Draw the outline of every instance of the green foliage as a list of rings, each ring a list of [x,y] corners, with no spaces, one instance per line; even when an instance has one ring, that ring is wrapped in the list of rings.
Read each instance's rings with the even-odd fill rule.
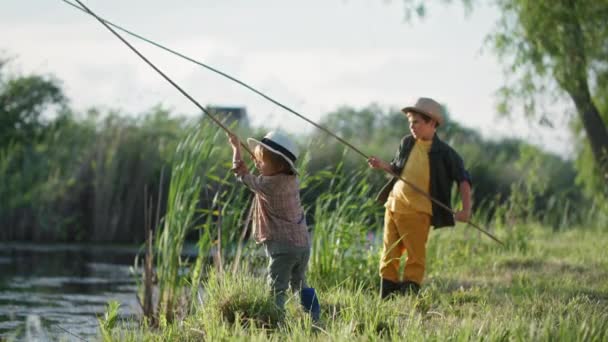
[[[112,341],[112,333],[117,324],[119,316],[120,303],[116,301],[110,301],[107,306],[103,319],[101,318],[98,319],[101,334],[104,341]]]
[[[584,128],[585,136],[578,144],[577,151],[590,155],[585,149],[592,149],[595,166],[585,162],[585,173],[597,173],[585,178],[592,183],[594,178],[605,184],[594,189],[594,192],[605,193],[608,168],[608,134],[606,128],[606,107],[602,105],[607,94],[608,66],[606,60],[608,37],[608,30],[604,24],[608,16],[608,3],[604,1],[571,1],[567,0],[553,1],[496,0],[502,15],[496,30],[488,38],[497,54],[506,62],[506,73],[518,77],[515,81],[503,87],[499,93],[501,97],[501,107],[503,112],[510,113],[512,105],[520,100],[524,104],[523,112],[532,117],[539,114],[542,122],[550,123],[555,114],[547,112],[547,105],[554,103],[568,94],[574,104],[579,115],[579,120],[573,119],[574,127]],[[546,95],[550,96],[547,104],[540,103]]]
[[[157,272],[159,283],[159,313],[170,322],[174,319],[176,301],[181,299],[181,292],[182,284],[179,269],[182,265],[182,251],[187,233],[194,227],[196,220],[196,213],[200,198],[200,193],[205,181],[205,174],[212,172],[213,165],[204,162],[213,158],[219,132],[206,124],[193,128],[177,146],[172,165],[172,171],[167,202],[167,208],[164,218],[163,229],[157,231],[156,243],[157,257]],[[199,246],[203,248],[209,245],[203,240]],[[195,272],[200,272],[200,267],[195,267]],[[208,251],[202,250],[203,255]]]
[[[5,239],[35,240],[94,241],[142,241],[143,229],[132,230],[143,226],[143,190],[146,185],[154,193],[158,193],[158,180],[161,169],[173,152],[167,152],[174,147],[183,129],[177,124],[182,120],[166,117],[166,113],[159,109],[137,120],[110,113],[104,117],[96,111],[89,111],[83,119],[67,111],[49,123],[38,140],[25,143],[14,143],[0,150],[0,168],[4,175],[0,181],[0,192],[6,202],[0,209],[0,220],[8,227],[0,232],[0,236]]]
[[[371,172],[367,170],[345,170],[340,162],[335,169],[319,173],[311,177],[308,181],[323,183],[329,179],[329,187],[314,202],[312,210],[314,214],[314,222],[311,226],[313,240],[309,274],[311,284],[323,284],[324,287],[347,283],[352,286],[359,284],[369,285],[376,281],[375,267],[377,252],[372,246],[374,242],[367,239],[368,234],[382,226],[382,219],[378,204],[374,200],[374,190],[369,185],[367,178]],[[355,273],[352,269],[345,269],[341,267],[342,262],[359,264]]]
[[[81,186],[77,180],[82,156],[81,149],[91,143],[84,126],[81,130],[77,130],[69,113],[65,113],[59,119],[48,126],[40,140],[26,143],[14,142],[0,150],[0,170],[3,175],[0,180],[0,192],[4,202],[0,209],[0,220],[8,227],[0,232],[0,238],[11,239],[79,239],[69,230],[77,218],[71,207],[74,199],[69,197]]]
[[[516,0],[498,0],[496,2],[503,15],[497,31],[491,35],[495,47],[500,56],[513,55],[512,71],[530,66],[537,75],[553,77],[565,91],[569,91],[574,87],[581,87],[576,82],[579,72],[587,73],[586,68],[599,75],[607,71],[605,65],[596,65],[595,61],[603,61],[605,57],[606,41],[608,37],[608,31],[603,24],[606,18],[608,5],[605,1],[538,1]]]
[[[0,149],[12,143],[25,143],[37,138],[42,132],[45,120],[43,116],[48,114],[54,108],[62,109],[66,103],[66,99],[57,79],[37,75],[23,76],[16,76],[6,75],[6,63],[0,63]]]
[[[402,0],[404,6],[404,10],[405,20],[410,22],[414,17],[423,18],[427,13],[429,5],[429,1],[419,0]],[[472,10],[473,2],[476,0],[460,0],[459,2],[462,4],[467,14]],[[453,0],[443,0],[435,2],[440,2],[444,4],[450,4],[456,1]]]
[[[203,274],[203,269],[207,262],[207,257],[212,245],[213,241],[212,241],[210,229],[202,229],[197,245],[198,249],[197,256],[191,271],[189,280],[190,288],[190,292],[189,296],[190,300],[190,306],[188,310],[189,313],[194,311],[199,295],[199,289]],[[212,216],[208,215],[208,224],[211,220]]]
[[[572,96],[574,101],[591,86],[587,84],[586,78],[588,74],[598,78],[604,78],[608,70],[605,65],[606,41],[608,41],[608,32],[603,24],[607,16],[608,6],[604,1],[538,1],[516,0],[498,0],[496,3],[502,15],[496,30],[488,36],[488,41],[506,64],[505,72],[520,78],[500,90],[501,106],[506,114],[511,112],[512,104],[522,101],[524,105],[523,112],[531,116],[546,108],[538,105],[540,95],[550,95],[557,100],[566,92]],[[555,116],[548,113],[540,113],[546,121]]]

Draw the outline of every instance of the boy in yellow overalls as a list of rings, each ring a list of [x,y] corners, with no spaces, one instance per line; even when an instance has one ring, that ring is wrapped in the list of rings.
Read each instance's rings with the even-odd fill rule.
[[[403,108],[403,113],[407,115],[411,134],[403,138],[394,159],[389,163],[372,156],[368,160],[369,167],[386,170],[400,176],[445,205],[450,206],[451,189],[454,182],[458,183],[463,209],[454,214],[438,206],[414,188],[395,177],[384,186],[377,199],[382,202],[386,208],[383,238],[383,250],[380,268],[382,280],[381,297],[385,298],[394,293],[417,293],[422,283],[425,270],[426,244],[430,226],[437,228],[455,225],[454,219],[467,223],[471,214],[471,179],[464,167],[462,159],[452,148],[437,137],[435,130],[444,123],[441,104],[429,98],[419,98],[416,105]],[[407,252],[407,258],[404,274],[399,274],[400,257]]]

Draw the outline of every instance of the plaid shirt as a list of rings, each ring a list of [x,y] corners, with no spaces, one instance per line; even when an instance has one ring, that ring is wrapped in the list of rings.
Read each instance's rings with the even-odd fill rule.
[[[254,238],[258,244],[265,241],[277,242],[296,247],[308,247],[310,243],[304,213],[300,203],[299,188],[299,183],[295,175],[256,176],[249,174],[237,178],[255,193],[253,204],[253,218]]]

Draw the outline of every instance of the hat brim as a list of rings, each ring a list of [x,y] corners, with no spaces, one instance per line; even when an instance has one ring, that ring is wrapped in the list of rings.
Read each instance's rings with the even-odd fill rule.
[[[293,171],[297,174],[298,174],[298,172],[293,161],[289,158],[282,152],[256,139],[252,138],[247,138],[247,142],[249,146],[252,150],[258,145],[260,145],[274,153],[282,157],[290,166]]]
[[[438,125],[443,125],[443,118],[441,117],[421,109],[414,106],[407,106],[409,107],[405,107],[401,110],[406,116],[408,112],[413,112],[427,116],[436,121]]]

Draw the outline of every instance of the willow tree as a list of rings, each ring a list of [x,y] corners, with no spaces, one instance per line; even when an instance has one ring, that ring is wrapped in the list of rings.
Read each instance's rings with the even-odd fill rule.
[[[608,12],[608,0],[488,0],[491,4],[498,7],[500,15],[495,30],[488,35],[488,42],[501,59],[509,80],[499,91],[501,103],[499,110],[504,113],[512,112],[513,103],[523,103],[523,112],[530,117],[536,117],[548,123],[555,114],[555,108],[542,104],[542,99],[550,99],[549,104],[564,98],[572,104],[576,114],[573,118],[573,126],[582,127],[595,162],[594,171],[604,188],[599,190],[605,192],[608,184],[608,134],[604,118],[608,116],[599,110],[608,110],[599,103],[608,97]],[[404,0],[407,18],[415,14],[423,16],[425,12],[425,1]],[[466,9],[474,9],[482,0],[460,0]],[[442,4],[454,2],[449,0],[441,0]],[[546,115],[549,110],[554,115]]]
[[[539,94],[550,93],[555,96],[566,95],[573,102],[576,114],[575,124],[582,127],[591,148],[600,178],[608,182],[608,135],[606,124],[602,118],[598,104],[608,96],[608,24],[608,0],[495,0],[501,12],[501,18],[496,30],[489,36],[495,50],[503,61],[507,61],[508,71],[518,76],[517,82],[506,86],[501,90],[503,105],[516,96],[524,100],[525,110],[537,114],[542,112],[537,109],[535,100]],[[507,110],[508,106],[502,108]]]

